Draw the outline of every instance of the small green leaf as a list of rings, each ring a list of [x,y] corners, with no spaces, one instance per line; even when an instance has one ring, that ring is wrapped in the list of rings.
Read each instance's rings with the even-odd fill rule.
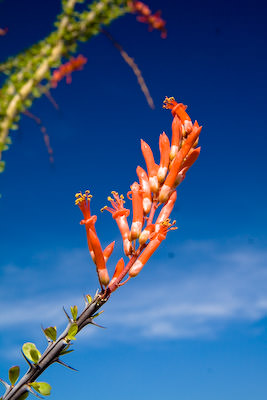
[[[20,372],[20,367],[18,366],[14,366],[9,369],[9,379],[11,383],[11,385],[14,385],[16,382],[19,376]]]
[[[97,317],[105,311],[103,310],[95,314],[90,318],[93,319]]]
[[[19,400],[24,400],[28,397],[29,393],[30,392],[26,392],[22,394],[18,399]]]
[[[86,295],[86,299],[87,299],[89,305],[92,301],[92,299],[91,295],[87,294],[89,295]]]
[[[46,396],[50,395],[51,389],[51,387],[48,383],[44,382],[33,382],[29,384],[31,387],[39,393],[45,396]]]
[[[34,343],[33,343],[28,342],[23,345],[22,350],[24,354],[29,360],[35,362],[33,363],[37,363],[39,360],[41,356],[41,354],[36,347]]]
[[[74,321],[76,321],[78,313],[78,309],[76,305],[72,306],[74,307],[70,307],[71,309],[71,313]]]
[[[75,323],[73,323],[70,327],[68,332],[67,339],[71,340],[75,340],[75,335],[77,334],[78,330],[78,325]]]
[[[71,350],[62,350],[62,352],[60,353],[60,357],[61,356],[65,355],[74,351],[73,349]]]
[[[35,364],[38,363],[39,360],[41,356],[41,353],[36,349],[31,349],[30,352],[31,359]]]
[[[56,341],[57,335],[57,330],[56,326],[54,327],[49,327],[43,330],[46,336],[53,341]]]
[[[5,167],[5,162],[4,161],[0,161],[0,173],[4,171]]]

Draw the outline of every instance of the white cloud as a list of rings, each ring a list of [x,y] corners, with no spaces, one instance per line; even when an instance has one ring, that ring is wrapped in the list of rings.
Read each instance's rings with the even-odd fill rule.
[[[195,337],[212,338],[235,322],[251,323],[259,321],[267,315],[267,250],[251,247],[231,247],[213,242],[195,242],[191,241],[169,251],[177,252],[178,256],[162,262],[154,258],[141,274],[115,293],[112,300],[105,306],[105,314],[99,318],[99,323],[109,327],[109,332],[101,333],[97,330],[90,331],[90,333],[114,339],[123,340],[145,337],[160,339],[197,338]],[[36,258],[34,264],[23,271],[17,266],[9,265],[2,268],[2,289],[0,299],[1,314],[0,323],[0,332],[18,330],[23,333],[29,328],[34,337],[39,332],[41,322],[45,326],[56,324],[63,326],[64,320],[62,305],[78,304],[79,308],[83,306],[82,293],[93,292],[87,289],[90,281],[96,284],[93,265],[88,262],[88,255],[86,251],[75,249],[56,256],[52,255]],[[47,263],[53,272],[50,275],[44,267]],[[16,289],[22,293],[19,297],[14,295]]]

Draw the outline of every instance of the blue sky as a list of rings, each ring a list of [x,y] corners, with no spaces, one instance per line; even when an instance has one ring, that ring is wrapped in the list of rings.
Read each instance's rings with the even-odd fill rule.
[[[45,124],[53,147],[55,163],[50,165],[39,127],[26,117],[22,118],[19,131],[12,134],[13,144],[5,156],[7,168],[0,178],[1,193],[0,214],[1,227],[0,296],[1,313],[0,326],[0,377],[6,379],[9,366],[18,364],[25,369],[19,350],[24,342],[34,341],[42,351],[46,345],[41,333],[41,325],[64,327],[63,306],[77,305],[82,309],[84,293],[94,293],[98,285],[93,264],[89,258],[84,231],[79,224],[81,213],[74,205],[74,193],[89,188],[93,194],[92,207],[98,214],[97,229],[104,244],[116,239],[116,246],[110,268],[121,255],[121,244],[117,228],[109,214],[99,212],[111,190],[117,190],[125,194],[136,177],[136,165],[144,166],[140,148],[140,137],[148,142],[158,158],[158,136],[164,130],[170,137],[172,116],[161,108],[164,96],[172,96],[188,105],[189,115],[203,126],[200,142],[202,149],[200,157],[179,188],[177,203],[173,213],[179,229],[169,234],[166,240],[138,277],[115,293],[98,322],[107,327],[104,331],[91,326],[80,334],[73,353],[65,360],[80,371],[75,373],[58,366],[51,367],[41,378],[52,385],[52,398],[95,397],[108,392],[111,399],[161,398],[200,400],[266,399],[267,344],[266,187],[266,89],[266,5],[262,1],[204,2],[147,1],[154,12],[160,8],[167,22],[168,36],[164,41],[157,32],[148,32],[147,26],[136,22],[134,16],[126,16],[114,22],[109,29],[141,69],[156,106],[155,110],[150,110],[132,72],[104,36],[99,36],[80,46],[80,52],[89,59],[83,71],[74,74],[71,86],[61,82],[53,94],[61,109],[57,112],[45,98],[38,100],[31,109]],[[9,26],[8,35],[0,38],[1,61],[47,35],[60,8],[60,1],[7,0],[0,4],[0,26]]]

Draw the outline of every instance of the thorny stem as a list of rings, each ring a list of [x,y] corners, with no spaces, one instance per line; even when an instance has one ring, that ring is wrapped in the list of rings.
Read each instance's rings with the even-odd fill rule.
[[[123,48],[106,29],[102,28],[101,27],[101,32],[109,39],[114,46],[120,53],[125,62],[127,63],[134,73],[137,79],[138,83],[146,98],[147,102],[152,109],[156,108],[155,107],[153,100],[151,96],[148,88],[140,70],[134,60],[134,59],[129,56]]]
[[[10,72],[11,76],[16,78],[16,87],[10,78],[7,80],[4,86],[4,92],[6,96],[5,108],[2,116],[0,119],[0,146],[5,144],[12,125],[21,112],[25,107],[26,100],[30,98],[34,90],[47,75],[56,62],[60,62],[62,58],[69,50],[71,43],[76,43],[83,35],[88,33],[89,37],[95,34],[95,30],[100,31],[101,19],[104,18],[103,24],[108,23],[117,17],[115,3],[114,17],[111,12],[114,5],[112,0],[100,0],[95,8],[87,11],[82,19],[78,20],[78,29],[72,20],[70,11],[74,11],[74,7],[78,0],[68,0],[65,7],[70,13],[63,16],[59,24],[57,31],[54,32],[46,39],[51,41],[51,43],[44,42],[43,46],[37,55],[31,57],[28,63],[20,69],[20,71],[13,74]],[[122,14],[128,12],[126,1],[122,9],[119,4],[117,10]],[[0,71],[9,67],[4,65],[0,66]],[[0,147],[0,161],[2,157],[2,150]],[[65,38],[66,34],[70,36],[70,40]],[[10,71],[12,70],[12,63],[11,61]],[[27,77],[30,73],[30,78]]]
[[[27,389],[30,383],[35,381],[49,366],[58,361],[62,351],[71,344],[67,338],[68,332],[73,322],[76,322],[79,332],[86,326],[92,322],[92,318],[97,311],[108,301],[113,291],[117,289],[120,283],[124,278],[145,247],[147,245],[141,245],[131,258],[121,274],[119,276],[116,282],[96,296],[90,304],[87,304],[85,308],[76,321],[70,320],[65,329],[55,342],[50,342],[48,346],[37,363],[32,365],[22,378],[18,381],[16,385],[8,389],[2,398],[4,400],[18,400],[23,394],[27,392]]]
[[[117,280],[110,285],[109,286],[106,290],[105,293],[105,298],[110,296],[111,293],[117,289],[120,283],[124,278],[127,274],[134,263],[137,259],[138,257],[146,246],[147,245],[141,245],[136,251],[127,264],[124,269],[118,277]]]
[[[45,351],[42,355],[37,364],[33,364],[29,369],[25,375],[21,378],[15,386],[9,388],[3,396],[3,400],[16,400],[27,391],[29,383],[33,382],[52,364],[56,362],[59,358],[61,353],[69,344],[67,337],[69,329],[71,325],[74,321],[70,321],[65,329],[55,342],[50,343]],[[85,309],[80,315],[76,322],[78,326],[78,333],[85,326],[91,323],[93,315],[103,306],[109,297],[104,297],[100,295],[96,295],[92,302],[92,303],[86,305]]]

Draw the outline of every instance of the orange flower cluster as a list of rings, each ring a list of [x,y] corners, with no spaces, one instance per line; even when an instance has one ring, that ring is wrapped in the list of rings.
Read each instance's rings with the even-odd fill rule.
[[[112,278],[110,281],[106,263],[113,250],[115,242],[111,242],[103,251],[96,232],[95,225],[97,219],[96,215],[91,215],[90,208],[91,195],[88,191],[76,194],[76,203],[82,211],[84,218],[80,223],[85,225],[89,250],[96,267],[101,287],[110,293],[115,290],[129,279],[138,275],[151,256],[155,252],[170,230],[176,229],[174,220],[171,224],[170,217],[177,197],[176,188],[183,180],[188,170],[198,158],[200,151],[200,147],[196,147],[198,143],[198,138],[202,128],[195,120],[194,125],[186,111],[186,106],[181,103],[177,103],[173,97],[164,99],[164,108],[171,109],[173,117],[171,143],[164,131],[160,136],[159,140],[160,158],[160,164],[156,163],[150,146],[141,139],[141,149],[146,163],[147,171],[138,166],[136,171],[139,181],[132,184],[128,197],[132,203],[132,219],[130,227],[127,219],[130,214],[130,209],[125,208],[125,201],[123,196],[114,191],[108,199],[111,206],[105,206],[101,211],[105,210],[109,211],[116,222],[122,237],[124,253],[129,259],[126,266],[122,257],[118,262]],[[123,278],[128,274],[128,279],[122,283]],[[161,209],[156,217],[154,215]]]
[[[78,55],[76,58],[72,57],[70,59],[68,62],[62,65],[57,69],[53,72],[53,75],[51,81],[51,87],[56,88],[59,81],[61,81],[65,76],[66,78],[66,83],[69,84],[73,81],[72,80],[71,73],[74,71],[82,70],[83,66],[87,61],[87,58],[82,55]]]
[[[138,14],[137,19],[139,22],[147,23],[149,26],[149,30],[151,30],[155,29],[161,31],[161,37],[166,39],[167,35],[167,31],[165,27],[166,23],[161,17],[161,11],[157,11],[157,12],[153,14],[147,5],[140,1],[130,1],[129,0],[128,5],[133,13],[137,13]]]
[[[6,35],[7,31],[8,33],[8,28],[7,27],[5,28],[0,28],[0,36],[2,36]]]

